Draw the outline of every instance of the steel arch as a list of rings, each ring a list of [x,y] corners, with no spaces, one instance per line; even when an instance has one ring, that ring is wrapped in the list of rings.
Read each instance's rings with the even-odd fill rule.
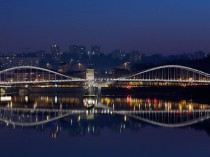
[[[154,82],[181,82],[179,83],[186,82],[191,82],[206,83],[210,83],[210,74],[207,73],[199,70],[184,66],[176,65],[163,65],[165,66],[161,66],[153,68],[139,72],[125,76],[115,79],[113,80],[116,81],[136,81],[149,82],[147,81]],[[185,74],[180,74],[183,72],[185,72]]]

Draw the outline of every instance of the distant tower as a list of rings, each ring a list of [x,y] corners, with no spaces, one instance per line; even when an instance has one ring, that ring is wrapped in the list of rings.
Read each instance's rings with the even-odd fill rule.
[[[132,51],[131,53],[130,51],[129,58],[130,62],[133,63],[140,63],[141,61],[141,59],[142,55],[140,51]]]
[[[101,50],[100,46],[95,46],[97,45],[91,47],[91,55],[100,55],[101,54]]]
[[[61,51],[59,46],[55,44],[52,44],[51,47],[51,53],[54,58],[59,58],[60,54],[61,56]]]
[[[75,55],[79,58],[82,58],[83,55],[86,54],[86,47],[84,46],[72,45],[70,46],[69,47],[69,51],[70,53]]]

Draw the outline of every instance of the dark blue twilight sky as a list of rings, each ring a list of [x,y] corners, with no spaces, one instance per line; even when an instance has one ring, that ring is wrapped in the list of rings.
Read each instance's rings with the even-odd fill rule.
[[[102,47],[103,52],[108,52],[115,49],[122,49],[128,51],[136,49],[148,54],[153,53],[171,54],[173,53],[190,52],[198,50],[210,51],[210,0],[0,0],[0,52],[16,51],[20,51],[27,47],[34,49],[32,50],[44,49],[48,51],[51,43],[58,43],[64,51],[68,49],[68,45],[77,44],[85,45],[89,47],[96,44]]]

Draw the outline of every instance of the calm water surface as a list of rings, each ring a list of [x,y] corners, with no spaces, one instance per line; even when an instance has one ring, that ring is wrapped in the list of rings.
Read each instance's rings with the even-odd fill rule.
[[[185,156],[196,157],[201,156],[210,157],[210,122],[208,119],[208,113],[209,105],[191,100],[168,100],[161,98],[133,98],[132,96],[122,97],[102,97],[98,102],[100,106],[87,111],[84,105],[83,97],[80,95],[70,95],[34,95],[28,96],[10,95],[1,97],[1,107],[0,138],[1,156],[7,157],[20,156],[25,157],[32,156],[49,156],[53,157],[64,156],[91,156],[89,157],[100,156],[105,157],[109,156],[120,157],[158,156],[187,157]],[[70,114],[58,119],[50,121],[52,119],[67,114],[64,112],[58,112],[64,110],[82,111],[81,112]],[[186,124],[193,121],[197,121],[190,125],[185,125],[181,127],[172,127],[177,124]],[[38,122],[42,122],[44,124],[28,126],[24,126],[24,124],[32,124]],[[163,127],[159,124],[166,124],[170,127]]]

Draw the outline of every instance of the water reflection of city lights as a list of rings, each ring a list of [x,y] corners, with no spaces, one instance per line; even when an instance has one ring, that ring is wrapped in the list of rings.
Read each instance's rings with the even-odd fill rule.
[[[190,101],[185,100],[173,101],[164,100],[155,98],[152,99],[148,98],[132,98],[129,94],[127,97],[123,98],[114,98],[106,97],[101,99],[101,103],[105,105],[114,109],[121,109],[140,110],[163,110],[167,111],[174,110],[193,110],[194,108],[198,109],[202,109],[209,108],[208,105],[196,103],[189,100]],[[188,105],[191,104],[191,106]]]
[[[77,121],[80,122],[81,118],[79,114]]]
[[[29,100],[28,96],[25,96],[25,98],[26,104]]]
[[[94,97],[86,97],[88,98],[83,98],[83,105],[88,108],[91,107],[95,106],[97,103],[97,99]]]
[[[124,116],[124,120],[126,123],[127,119],[127,116],[125,114]]]
[[[0,99],[0,101],[11,101],[12,99],[12,97],[10,96],[1,96]]]
[[[58,97],[56,95],[54,98],[54,102],[57,103],[58,101]]]

